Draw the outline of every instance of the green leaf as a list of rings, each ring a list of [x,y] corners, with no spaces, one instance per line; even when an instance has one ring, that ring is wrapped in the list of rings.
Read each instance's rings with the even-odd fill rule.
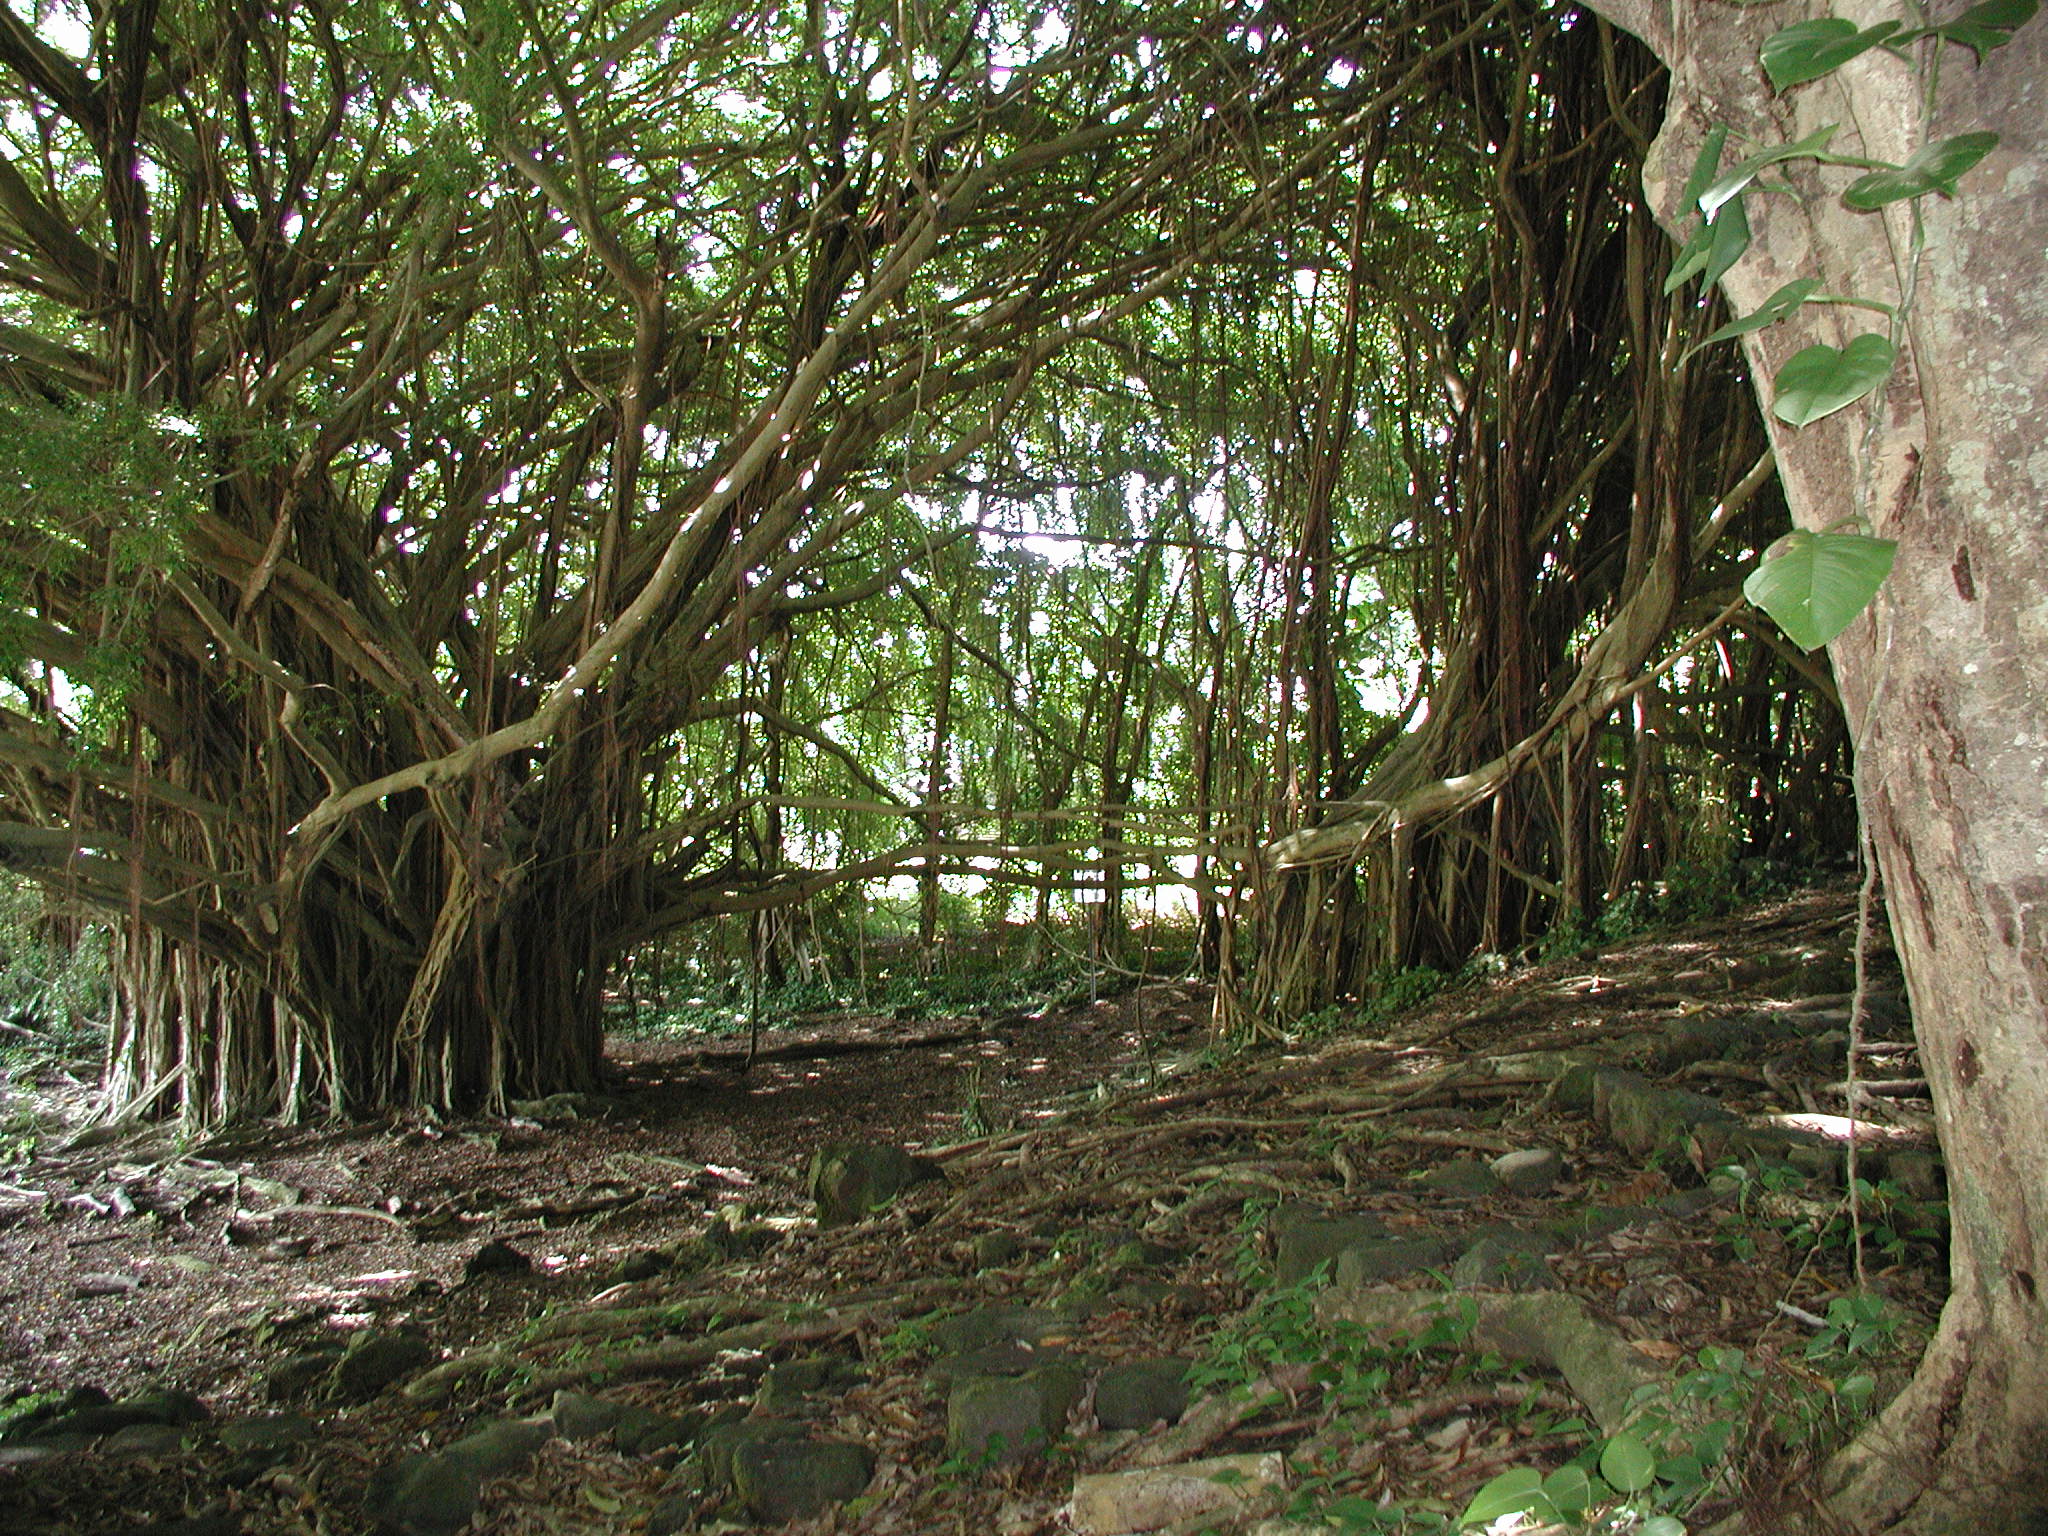
[[[1723,125],[1711,129],[1704,138],[1680,202],[1680,207],[1693,207],[1716,178],[1729,130]],[[1714,252],[1716,237],[1711,221],[1703,221],[1686,240],[1664,285],[1663,292],[1669,294],[1706,267]]]
[[[1739,195],[1722,208],[1711,224],[1713,234],[1709,254],[1701,279],[1703,288],[1712,288],[1746,251],[1752,239],[1744,199]]]
[[[2039,0],[1984,0],[1950,22],[1938,26],[1916,29],[1900,34],[1895,41],[1903,43],[1929,35],[1972,48],[1981,60],[1984,53],[2003,46],[2011,40],[2012,33],[2031,19],[2039,10]]]
[[[1714,226],[1703,222],[1694,231],[1681,249],[1665,282],[1662,292],[1669,294],[1704,269],[1710,257],[1715,237]]]
[[[1875,332],[1855,337],[1844,350],[1818,343],[1797,353],[1784,364],[1773,381],[1772,415],[1794,427],[1803,427],[1849,405],[1878,388],[1890,374],[1896,352],[1888,338]]]
[[[1459,1520],[1460,1526],[1490,1523],[1508,1515],[1527,1513],[1553,1519],[1557,1513],[1543,1491],[1543,1475],[1537,1468],[1514,1468],[1493,1478],[1476,1493]]]
[[[1542,1493],[1560,1514],[1568,1519],[1586,1510],[1601,1492],[1584,1469],[1574,1465],[1566,1465],[1556,1470],[1543,1480]]]
[[[1754,313],[1729,322],[1712,332],[1688,349],[1686,357],[1716,343],[1748,334],[1781,320],[1805,303],[1821,286],[1819,278],[1798,278],[1777,290]]]
[[[1777,622],[1786,635],[1808,652],[1820,648],[1841,633],[1866,608],[1891,569],[1896,551],[1895,541],[1854,533],[1817,533],[1799,529],[1776,540],[1744,583],[1744,595]]]
[[[1608,1439],[1599,1459],[1601,1476],[1616,1489],[1624,1493],[1637,1493],[1650,1486],[1655,1478],[1656,1460],[1645,1444],[1631,1432],[1624,1431]]]
[[[1681,206],[1694,206],[1701,196],[1716,178],[1729,133],[1727,125],[1720,125],[1711,129],[1703,140],[1681,200]]]
[[[1687,1536],[1687,1528],[1681,1519],[1667,1514],[1652,1516],[1640,1526],[1639,1536]]]
[[[1824,18],[1796,23],[1776,33],[1763,44],[1760,57],[1765,72],[1776,92],[1819,77],[1885,41],[1902,28],[1899,21],[1885,21],[1867,29],[1859,29],[1853,21],[1837,18]]]
[[[1952,137],[1918,149],[1903,166],[1872,172],[1857,179],[1844,191],[1843,202],[1852,208],[1867,211],[1898,201],[1935,192],[1953,196],[1957,179],[1984,158],[2000,141],[1995,133],[1977,132]]]
[[[1797,142],[1777,146],[1746,158],[1709,186],[1697,199],[1701,210],[1711,220],[1717,209],[1743,191],[1764,168],[1796,158],[1821,156],[1839,128],[1839,124],[1829,124]]]

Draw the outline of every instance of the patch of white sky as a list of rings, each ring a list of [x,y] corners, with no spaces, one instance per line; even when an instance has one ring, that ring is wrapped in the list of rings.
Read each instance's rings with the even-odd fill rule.
[[[1027,34],[1022,25],[1008,30],[999,24],[991,45],[989,81],[991,87],[999,91],[1005,88],[1015,71],[1066,46],[1071,39],[1071,31],[1062,13],[1056,9],[1049,8]]]

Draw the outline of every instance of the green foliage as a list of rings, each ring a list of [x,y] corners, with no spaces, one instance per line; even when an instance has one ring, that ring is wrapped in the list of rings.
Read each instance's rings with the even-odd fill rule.
[[[1739,1222],[1773,1229],[1786,1244],[1814,1255],[1833,1255],[1846,1260],[1859,1240],[1894,1264],[1916,1251],[1925,1254],[1938,1253],[1946,1238],[1946,1216],[1942,1205],[1909,1199],[1893,1180],[1856,1179],[1854,1206],[1845,1195],[1820,1202],[1805,1195],[1811,1181],[1797,1169],[1781,1162],[1765,1162],[1753,1167],[1737,1164],[1718,1169],[1715,1176],[1735,1185]],[[1753,1251],[1756,1244],[1737,1227],[1727,1237],[1739,1257]]]
[[[1897,351],[1888,337],[1867,332],[1852,339],[1843,349],[1819,343],[1797,352],[1780,369],[1774,380],[1772,411],[1777,418],[1796,428],[1809,425],[1876,391],[1890,375]]]
[[[1855,533],[1796,530],[1779,538],[1744,583],[1745,595],[1774,619],[1791,639],[1808,652],[1819,648],[1840,634],[1866,608],[1892,567],[1897,542]]]
[[[1985,131],[1954,136],[1916,150],[1902,166],[1869,172],[1851,184],[1844,192],[1843,201],[1853,208],[1867,212],[1900,201],[1935,193],[1953,197],[1959,177],[1979,162],[1998,142],[1997,135]]]
[[[1817,79],[1899,33],[1902,23],[1892,19],[1861,30],[1854,22],[1838,18],[1819,18],[1793,24],[1773,35],[1761,48],[1761,63],[1774,88],[1781,92],[1797,84]]]
[[[0,401],[0,484],[12,488],[0,510],[0,669],[11,671],[33,652],[27,618],[39,607],[30,594],[48,583],[80,582],[94,589],[90,622],[76,625],[83,651],[69,671],[80,709],[97,728],[87,731],[87,740],[105,741],[135,672],[134,625],[151,610],[160,575],[180,565],[185,528],[202,501],[201,483],[195,470],[198,429],[191,422],[112,397],[58,406],[35,400]]]
[[[1071,945],[1056,949],[1051,958],[1033,964],[1000,943],[949,944],[937,968],[922,970],[910,945],[898,939],[875,950],[876,963],[864,973],[833,974],[820,964],[808,981],[794,976],[782,986],[755,988],[748,973],[751,959],[710,944],[672,964],[644,988],[654,996],[633,1008],[624,997],[612,1002],[607,1027],[624,1034],[651,1038],[686,1033],[730,1035],[749,1031],[757,1006],[763,1027],[777,1027],[811,1014],[886,1010],[905,1020],[1027,1011],[1106,988],[1102,975],[1090,971],[1085,954]],[[1186,960],[1184,955],[1164,951],[1156,961],[1169,974]]]
[[[1844,205],[1862,213],[1933,194],[1955,196],[1959,179],[1998,144],[1995,133],[1965,133],[1920,146],[1902,166],[1831,154],[1835,123],[1794,142],[1764,147],[1723,172],[1717,169],[1728,139],[1725,126],[1708,133],[1684,195],[1702,218],[1674,266],[1666,291],[1697,275],[1709,287],[1738,260],[1750,241],[1743,197],[1766,170],[1797,160],[1856,165],[1866,170],[1843,194]],[[1772,544],[1744,585],[1745,594],[1806,650],[1818,649],[1840,634],[1869,604],[1891,567],[1892,542],[1856,534],[1797,532]],[[1876,47],[1902,48],[1928,36],[1983,52],[2002,45],[2038,10],[2038,0],[1988,0],[1949,24],[1920,28],[1892,18],[1865,27],[1845,18],[1825,17],[1800,21],[1775,32],[1762,46],[1760,62],[1775,91],[1782,92],[1819,79]],[[1865,332],[1840,348],[1825,344],[1807,346],[1785,362],[1772,381],[1771,412],[1794,429],[1807,426],[1877,392],[1892,373],[1898,352],[1892,336]],[[1822,296],[1818,279],[1800,278],[1782,286],[1755,311],[1717,328],[1699,346],[1746,335],[1782,320],[1808,302],[1856,303],[1898,319],[1884,303]],[[1916,213],[1914,253],[1921,240]]]
[[[1760,1452],[1765,1434],[1774,1453],[1796,1452],[1808,1457],[1849,1430],[1871,1408],[1876,1379],[1862,1363],[1893,1348],[1899,1320],[1879,1298],[1855,1294],[1830,1301],[1827,1324],[1806,1347],[1806,1360],[1819,1371],[1800,1380],[1770,1371],[1739,1348],[1703,1346],[1691,1365],[1666,1386],[1643,1389],[1630,1427],[1596,1442],[1553,1472],[1524,1466],[1504,1471],[1477,1491],[1458,1521],[1465,1530],[1520,1513],[1579,1533],[1660,1532],[1683,1536],[1686,1518],[1709,1496],[1726,1489],[1730,1451]]]
[[[1449,985],[1451,978],[1429,966],[1422,965],[1382,974],[1369,985],[1367,1011],[1369,1022],[1396,1016],[1432,999]]]
[[[1821,286],[1819,279],[1808,277],[1794,280],[1782,286],[1751,314],[1728,322],[1688,348],[1687,357],[1718,342],[1736,338],[1784,319],[1818,292]]]
[[[111,1008],[111,982],[108,938],[103,928],[50,917],[41,887],[0,871],[0,1014],[33,1031],[36,1040],[9,1033],[0,1034],[0,1059],[22,1059],[37,1056],[72,1060],[98,1051]]]
[[[1902,45],[1925,35],[1973,49],[1980,61],[1984,53],[2009,43],[2013,32],[2033,18],[2039,8],[2039,0],[1981,0],[1949,23],[1912,29],[1898,35],[1895,41]]]
[[[1893,1347],[1900,1320],[1882,1297],[1867,1292],[1832,1298],[1827,1309],[1827,1327],[1817,1332],[1807,1345],[1806,1356],[1809,1361],[1824,1360],[1834,1356],[1845,1358],[1887,1352]]]

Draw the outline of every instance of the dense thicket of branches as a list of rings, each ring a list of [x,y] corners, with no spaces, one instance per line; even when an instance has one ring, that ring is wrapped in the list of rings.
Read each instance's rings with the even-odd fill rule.
[[[1507,4],[1010,8],[808,7],[502,0],[461,13],[341,0],[262,5],[126,0],[0,16],[0,432],[20,494],[0,515],[0,858],[119,933],[115,1097],[197,1116],[488,1104],[593,1078],[605,981],[634,948],[713,914],[752,913],[756,964],[776,969],[802,949],[788,911],[896,870],[923,878],[925,943],[937,937],[942,876],[1099,897],[1094,943],[1115,952],[1130,890],[1194,875],[1210,957],[1259,970],[1245,1017],[1273,1019],[1359,987],[1376,966],[1506,945],[1702,849],[1825,837],[1828,795],[1781,794],[1793,775],[1826,784],[1843,750],[1763,635],[1729,632],[1647,685],[1642,670],[1727,603],[1762,444],[1725,359],[1680,363],[1698,307],[1657,296],[1664,257],[1632,191],[1661,86],[1645,54],[1585,16]],[[1221,945],[1224,907],[1257,920]]]

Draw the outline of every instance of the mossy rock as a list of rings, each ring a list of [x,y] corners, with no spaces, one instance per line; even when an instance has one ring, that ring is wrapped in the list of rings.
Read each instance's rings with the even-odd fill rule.
[[[436,1350],[423,1336],[409,1329],[367,1331],[357,1337],[334,1367],[330,1395],[343,1402],[366,1402],[388,1387],[422,1369],[436,1359]]]
[[[746,1442],[736,1449],[732,1463],[732,1490],[752,1518],[770,1526],[810,1518],[860,1495],[874,1475],[875,1457],[866,1446],[844,1440],[769,1439]]]
[[[821,1147],[813,1158],[806,1185],[816,1205],[820,1224],[827,1227],[851,1224],[890,1204],[903,1192],[925,1182],[943,1179],[943,1170],[933,1161],[912,1155],[901,1147],[886,1144],[836,1143]]]
[[[1284,1288],[1302,1282],[1325,1262],[1334,1266],[1342,1252],[1356,1244],[1386,1238],[1387,1230],[1381,1219],[1366,1212],[1332,1217],[1307,1206],[1280,1206],[1268,1220],[1267,1229],[1274,1246],[1275,1284]]]
[[[949,1397],[946,1446],[949,1456],[973,1462],[1003,1464],[1040,1452],[1063,1433],[1067,1417],[1087,1384],[1083,1371],[1070,1364],[1052,1364],[1015,1377],[965,1377],[955,1380]]]
[[[1096,1420],[1104,1430],[1146,1429],[1156,1422],[1176,1423],[1188,1407],[1190,1392],[1187,1377],[1192,1362],[1180,1357],[1160,1357],[1123,1362],[1105,1369],[1096,1382],[1094,1405]]]

